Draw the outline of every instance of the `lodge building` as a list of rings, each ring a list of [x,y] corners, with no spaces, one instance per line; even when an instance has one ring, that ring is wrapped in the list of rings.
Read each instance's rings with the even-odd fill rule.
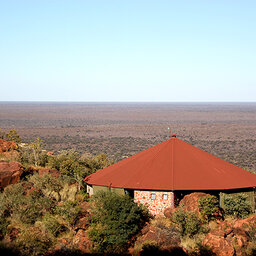
[[[215,195],[219,197],[221,206],[223,206],[223,199],[226,194],[230,194],[243,192],[247,194],[253,211],[255,211],[255,197],[256,175],[223,160],[189,144],[177,138],[175,133],[170,139],[112,165],[86,177],[87,191],[90,196],[100,190],[111,191],[121,194],[129,194],[137,202],[147,206],[153,215],[162,215],[166,208],[175,207],[182,198],[187,194],[194,192],[204,192]]]

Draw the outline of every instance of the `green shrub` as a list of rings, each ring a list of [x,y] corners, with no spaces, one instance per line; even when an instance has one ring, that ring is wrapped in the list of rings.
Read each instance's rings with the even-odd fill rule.
[[[41,191],[35,190],[31,190],[26,196],[24,187],[20,184],[14,184],[16,185],[11,185],[7,187],[1,195],[0,199],[0,216],[4,216],[6,217],[11,216],[12,218],[16,218],[22,222],[26,224],[32,224],[43,215],[44,212],[49,211],[53,206],[53,200],[44,196]]]
[[[19,135],[16,130],[17,129],[10,129],[6,135],[6,139],[9,141],[13,141],[18,144],[21,143],[21,140]]]
[[[34,256],[45,255],[45,254],[49,249],[52,246],[53,242],[49,236],[45,233],[40,230],[40,229],[34,227],[28,229],[24,231],[20,234],[15,242],[15,248],[22,254],[20,255],[28,256],[26,255]]]
[[[238,218],[246,218],[251,212],[251,207],[248,201],[248,196],[244,194],[237,194],[235,195],[225,195],[224,200],[224,206],[223,208],[225,212],[225,214],[234,216]]]
[[[59,222],[56,217],[48,213],[46,213],[43,217],[42,221],[44,225],[46,230],[51,233],[54,237],[56,237],[63,232],[65,232],[67,229],[64,225]]]
[[[66,201],[61,205],[57,206],[55,210],[55,213],[63,217],[69,224],[74,225],[79,216],[81,212],[81,208],[79,206],[77,202],[73,201]]]
[[[25,192],[24,186],[23,188],[22,184],[13,184],[15,185],[10,185],[7,187],[6,188],[1,195],[0,206],[1,211],[5,211],[5,215],[9,217],[12,213],[14,209],[18,209],[24,202],[25,198],[24,196]]]
[[[214,213],[216,213],[219,209],[219,202],[216,196],[214,196],[210,195],[210,196],[203,197],[199,199],[199,210],[202,217],[208,221],[213,219],[214,217]]]
[[[141,229],[144,226],[145,222],[149,220],[149,214],[146,208],[142,207],[134,202],[129,196],[122,196],[115,194],[117,193],[98,191],[91,199],[91,212],[92,210],[91,228],[89,234],[94,246],[94,250],[101,253],[122,253],[126,252],[131,242],[131,240]]]
[[[172,217],[172,221],[178,225],[182,236],[187,236],[191,237],[194,235],[203,231],[203,227],[201,222],[198,216],[192,212],[186,212],[181,208],[177,210],[176,210]]]
[[[0,241],[7,232],[7,228],[10,223],[8,219],[3,215],[0,215]]]
[[[53,177],[53,176],[49,174],[44,174],[43,176],[37,175],[39,174],[34,174],[34,175],[30,177],[29,182],[31,182],[35,188],[40,190],[47,196],[53,196],[53,195],[55,192],[58,196],[57,200],[58,198],[60,201],[60,192],[63,188],[64,185],[61,179],[62,178]]]

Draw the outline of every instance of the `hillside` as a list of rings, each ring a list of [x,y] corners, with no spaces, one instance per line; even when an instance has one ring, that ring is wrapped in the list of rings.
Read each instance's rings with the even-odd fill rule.
[[[120,196],[111,192],[99,193],[89,199],[83,181],[84,177],[113,163],[103,154],[93,156],[89,154],[81,155],[73,150],[61,151],[57,154],[45,151],[42,146],[39,138],[29,144],[10,142],[1,139],[0,184],[0,255],[18,255],[22,256],[33,255],[55,256],[60,255],[159,255],[212,255],[221,256],[246,255],[251,256],[256,254],[256,215],[252,213],[246,195],[240,194],[228,199],[228,207],[220,210],[218,199],[214,196],[203,193],[194,193],[186,195],[175,209],[166,209],[163,217],[157,216],[151,216],[146,208],[133,202],[129,196]]]

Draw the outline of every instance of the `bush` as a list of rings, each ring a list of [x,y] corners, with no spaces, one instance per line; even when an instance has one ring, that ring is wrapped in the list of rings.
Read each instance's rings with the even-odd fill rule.
[[[4,215],[0,215],[0,240],[2,239],[7,232],[7,228],[10,223],[8,219],[7,218],[6,219]]]
[[[77,202],[71,201],[66,201],[61,205],[56,207],[55,212],[57,214],[63,217],[69,224],[74,225],[79,216],[81,212],[81,208],[79,206]]]
[[[191,237],[194,235],[203,231],[203,227],[199,217],[192,212],[186,212],[181,208],[176,211],[175,212],[172,217],[172,221],[178,225],[182,236],[187,236]]]
[[[52,246],[53,242],[47,234],[43,233],[40,229],[34,227],[26,230],[21,233],[15,242],[15,248],[22,254],[20,255],[28,256],[26,255],[34,256],[45,255],[45,254],[49,249]]]
[[[41,190],[44,194],[46,196],[51,196],[55,198],[55,199],[59,201],[61,199],[60,192],[63,189],[64,185],[61,179],[53,176],[49,174],[45,174],[42,176],[37,175],[39,174],[34,174],[34,175],[30,177],[29,182],[31,182],[35,188]],[[53,195],[56,194],[58,195]]]
[[[29,143],[21,147],[20,146],[21,160],[22,164],[26,165],[30,165],[41,166],[45,167],[48,161],[48,157],[47,153],[42,147],[43,141],[38,138],[34,140],[34,142]]]
[[[208,221],[212,220],[214,217],[214,213],[216,213],[219,209],[219,202],[216,196],[214,196],[210,195],[210,196],[203,197],[199,199],[199,210],[203,218],[207,220]]]
[[[4,191],[1,195],[0,206],[1,211],[4,211],[6,216],[10,216],[12,214],[13,210],[19,208],[22,203],[23,205],[24,199],[25,190],[24,187],[20,184],[16,184],[12,185],[9,185]]]
[[[224,206],[223,208],[225,212],[225,214],[234,216],[238,218],[245,218],[252,212],[251,207],[248,201],[248,196],[244,194],[237,194],[235,195],[225,195],[224,200]]]
[[[22,222],[26,224],[32,224],[39,218],[43,215],[43,212],[48,211],[53,207],[53,201],[49,198],[45,197],[40,191],[34,190],[30,191],[28,195],[25,195],[25,189],[21,184],[9,185],[1,195],[0,199],[0,216],[8,217],[9,216],[16,218]]]
[[[64,225],[59,222],[54,216],[48,213],[43,216],[43,220],[42,221],[47,231],[51,233],[54,237],[56,237],[61,233],[66,231],[67,229]]]
[[[127,251],[132,239],[141,229],[144,226],[145,222],[149,220],[149,214],[147,210],[134,202],[129,196],[122,196],[115,194],[117,193],[98,191],[91,199],[91,210],[92,212],[91,227],[89,235],[93,243],[94,248],[97,252],[104,253],[123,253]]]

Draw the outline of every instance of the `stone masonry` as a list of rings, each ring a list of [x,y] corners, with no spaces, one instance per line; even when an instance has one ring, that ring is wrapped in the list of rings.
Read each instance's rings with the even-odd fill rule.
[[[134,201],[138,203],[140,203],[147,206],[149,210],[152,215],[162,215],[164,214],[164,210],[167,208],[173,207],[173,192],[165,191],[150,191],[134,190]]]

